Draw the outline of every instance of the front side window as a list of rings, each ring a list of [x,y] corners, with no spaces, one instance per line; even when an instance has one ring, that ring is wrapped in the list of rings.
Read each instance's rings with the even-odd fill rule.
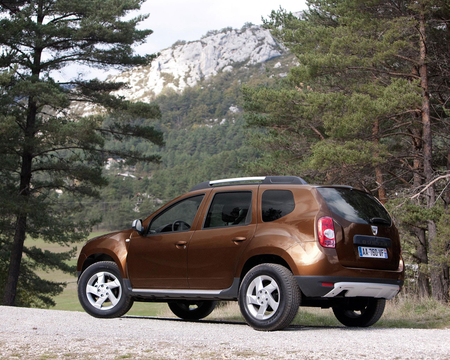
[[[217,193],[214,197],[210,207],[205,221],[204,228],[210,228],[243,225],[249,224],[251,221],[251,210],[252,192],[247,191],[245,192],[231,192]]]
[[[293,211],[295,207],[295,203],[293,195],[291,191],[287,190],[265,190],[262,196],[262,203],[261,207],[262,213],[262,220],[265,222],[269,222],[274,221],[285,216]]]
[[[149,233],[154,234],[182,231],[186,231],[190,229],[194,220],[200,205],[203,199],[204,195],[201,195],[185,199],[173,205],[155,218],[151,223]]]

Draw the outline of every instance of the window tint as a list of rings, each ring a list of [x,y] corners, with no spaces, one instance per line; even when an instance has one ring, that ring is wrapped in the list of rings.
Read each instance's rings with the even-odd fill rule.
[[[262,218],[264,222],[270,222],[278,219],[285,216],[293,211],[295,207],[295,203],[293,195],[291,191],[287,190],[266,190],[262,196]]]
[[[252,192],[225,192],[223,193],[217,193],[214,197],[205,221],[204,228],[209,228],[229,226],[250,224],[251,220],[251,208]]]
[[[355,223],[387,225],[391,225],[391,219],[385,208],[374,197],[367,193],[355,189],[339,188],[318,188],[319,193],[323,196],[329,208],[332,212],[345,219]]]
[[[179,231],[185,231],[189,230],[195,217],[204,195],[201,195],[185,199],[175,204],[159,215],[151,222],[150,229],[150,234],[154,234],[161,233]]]

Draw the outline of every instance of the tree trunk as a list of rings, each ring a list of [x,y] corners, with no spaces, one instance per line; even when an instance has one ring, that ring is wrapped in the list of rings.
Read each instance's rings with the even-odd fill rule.
[[[25,131],[25,137],[22,156],[22,162],[19,191],[17,200],[20,207],[20,211],[17,215],[16,225],[14,239],[12,246],[8,275],[5,287],[3,301],[3,305],[14,306],[15,302],[18,280],[19,280],[20,268],[25,238],[26,238],[27,218],[27,210],[30,194],[32,171],[32,165],[33,157],[31,148],[35,134],[35,129],[37,109],[36,102],[31,98],[28,105],[29,107]]]
[[[413,232],[417,241],[415,245],[416,251],[415,257],[418,263],[417,285],[418,289],[419,297],[427,298],[431,296],[430,287],[430,281],[428,269],[428,244],[425,230],[420,227],[414,227]],[[419,189],[423,182],[421,174],[422,170],[422,159],[421,157],[423,140],[421,140],[422,134],[421,129],[412,129],[413,149],[414,158],[413,163],[413,185],[414,189]],[[417,205],[420,205],[420,197],[417,200]],[[419,116],[417,113],[415,116]]]
[[[20,272],[24,243],[26,236],[29,200],[31,195],[31,189],[32,169],[34,149],[34,140],[36,133],[36,121],[38,110],[38,101],[36,97],[31,95],[28,99],[28,109],[25,127],[24,128],[24,139],[22,147],[20,180],[18,196],[18,203],[20,206],[17,216],[14,240],[12,246],[10,262],[7,281],[5,287],[3,305],[15,306],[17,288]],[[39,32],[39,25],[37,28],[38,38],[34,49],[33,60],[33,65],[31,68],[31,83],[34,84],[38,82],[40,77],[42,53],[43,49]],[[44,21],[43,10],[44,2],[37,2],[38,9],[37,23],[41,25]]]
[[[25,236],[26,222],[26,216],[17,218],[15,235],[10,259],[10,263],[8,275],[7,280],[5,287],[3,301],[3,305],[11,306],[15,306],[15,301],[17,285],[19,277],[21,260],[22,260],[22,255]]]
[[[430,284],[428,272],[423,270],[421,264],[423,264],[428,268],[428,252],[427,239],[426,234],[424,229],[418,228],[414,228],[414,232],[419,242],[416,248],[416,256],[418,260],[419,264],[417,281],[418,283],[418,287],[419,297],[426,298],[431,295],[430,290]]]
[[[8,275],[5,287],[3,301],[3,305],[14,306],[18,281],[19,280],[20,268],[25,238],[26,238],[27,218],[26,212],[18,215],[16,222],[16,226],[14,240],[12,246],[9,268]],[[29,183],[28,185],[24,190],[28,195],[22,194],[19,196],[29,196]],[[26,199],[24,203],[27,203]],[[21,203],[24,204],[23,200]]]
[[[384,185],[384,179],[381,167],[382,166],[376,165],[375,168],[376,181],[378,186],[378,197],[381,203],[385,204],[387,199],[385,186]],[[377,147],[379,143],[379,120],[377,119],[373,125],[372,134],[374,138],[374,142]],[[378,158],[379,156],[378,152],[374,152],[374,158]]]
[[[430,108],[430,100],[428,84],[427,53],[427,47],[425,9],[425,5],[422,4],[419,26],[421,38],[420,43],[420,61],[419,72],[422,90],[422,115],[423,137],[423,158],[424,174],[427,184],[433,180],[434,174],[432,166],[432,138]],[[443,266],[435,261],[439,253],[437,239],[437,226],[435,220],[428,219],[428,234],[429,254],[432,297],[440,301],[448,301],[448,291],[445,293],[445,279]],[[434,184],[429,186],[426,192],[427,200],[427,208],[431,208],[435,205],[436,197]]]

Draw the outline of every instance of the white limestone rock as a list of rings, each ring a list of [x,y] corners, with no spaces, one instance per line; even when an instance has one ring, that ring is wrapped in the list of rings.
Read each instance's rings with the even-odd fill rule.
[[[166,88],[171,88],[178,92],[195,85],[202,79],[216,75],[221,71],[232,71],[234,65],[244,66],[262,63],[276,57],[280,56],[286,51],[274,40],[269,31],[257,26],[253,26],[241,31],[237,30],[230,30],[205,37],[200,40],[177,45],[161,51],[161,55],[148,66],[141,66],[125,72],[117,76],[111,77],[111,81],[129,83],[128,87],[117,92],[116,95],[122,96],[129,100],[149,102]]]

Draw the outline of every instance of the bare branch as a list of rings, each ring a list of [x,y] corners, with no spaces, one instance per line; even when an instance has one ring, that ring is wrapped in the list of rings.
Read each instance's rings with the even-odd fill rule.
[[[450,178],[450,174],[446,174],[448,175],[443,175],[438,177],[427,184],[421,191],[410,198],[411,200],[416,198],[418,197],[431,186],[438,181],[446,178]]]

